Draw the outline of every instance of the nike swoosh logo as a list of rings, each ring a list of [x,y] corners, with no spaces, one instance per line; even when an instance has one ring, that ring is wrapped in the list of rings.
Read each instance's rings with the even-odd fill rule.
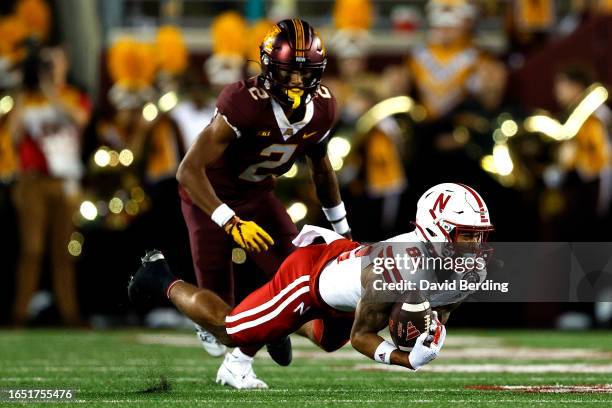
[[[303,138],[304,139],[306,139],[316,134],[318,132],[316,131],[309,133],[304,133]]]

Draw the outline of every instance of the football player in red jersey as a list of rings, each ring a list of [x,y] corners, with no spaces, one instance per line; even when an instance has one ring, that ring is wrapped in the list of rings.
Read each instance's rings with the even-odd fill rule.
[[[415,253],[414,257],[437,258],[449,256],[460,257],[484,253],[488,232],[492,230],[488,209],[482,197],[472,188],[463,184],[443,183],[428,189],[418,202],[414,231],[367,246],[345,239],[333,231],[306,225],[293,242],[298,248],[284,261],[272,280],[251,294],[233,309],[210,290],[198,288],[175,278],[160,251],[150,251],[142,260],[142,266],[130,282],[127,293],[133,302],[170,300],[181,312],[208,329],[227,345],[250,345],[264,344],[294,332],[305,335],[326,352],[337,350],[350,340],[352,346],[366,356],[381,363],[405,366],[416,370],[435,358],[442,347],[446,334],[445,325],[451,311],[474,291],[460,289],[460,285],[446,289],[429,289],[420,291],[428,300],[420,304],[423,310],[432,307],[436,313],[429,330],[419,335],[412,350],[400,349],[377,334],[389,324],[389,315],[395,302],[405,293],[405,289],[381,289],[381,284],[424,279],[430,282],[439,282],[436,270],[421,267],[375,271],[376,259],[394,258],[394,254]],[[487,273],[485,265],[479,268],[454,270],[450,281],[484,282]],[[313,244],[316,238],[322,238],[326,244]],[[238,366],[234,368],[240,373],[250,368]],[[217,376],[217,381],[225,384],[225,377]]]
[[[262,73],[258,76],[226,86],[218,96],[216,114],[187,153],[178,170],[183,214],[188,227],[192,254],[198,286],[213,291],[228,304],[234,305],[231,253],[234,242],[249,252],[252,261],[270,278],[294,248],[290,242],[298,232],[281,202],[273,195],[274,179],[289,170],[299,155],[307,156],[317,194],[326,216],[336,232],[350,237],[345,208],[341,200],[337,180],[327,155],[326,142],[336,117],[336,102],[329,90],[320,83],[327,62],[326,51],[320,37],[308,23],[300,19],[282,20],[272,28],[260,46]],[[287,338],[268,346],[268,350],[275,361],[285,366],[291,362],[290,342]],[[251,360],[258,347],[233,351],[226,358],[238,363]],[[245,379],[234,379],[241,388],[265,387],[251,371]],[[199,330],[200,339],[212,343],[217,342],[209,333]],[[221,355],[225,348],[219,348]]]

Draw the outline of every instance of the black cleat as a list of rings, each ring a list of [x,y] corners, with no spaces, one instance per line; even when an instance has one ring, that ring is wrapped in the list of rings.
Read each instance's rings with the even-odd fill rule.
[[[267,350],[270,356],[275,362],[281,366],[287,366],[291,363],[292,359],[292,347],[290,338],[286,336],[273,343],[266,344]]]
[[[147,251],[141,261],[142,265],[136,273],[131,278],[128,284],[128,295],[131,302],[140,307],[146,308],[161,304],[167,301],[166,295],[166,291],[170,284],[177,279],[172,273],[161,251],[157,250]]]

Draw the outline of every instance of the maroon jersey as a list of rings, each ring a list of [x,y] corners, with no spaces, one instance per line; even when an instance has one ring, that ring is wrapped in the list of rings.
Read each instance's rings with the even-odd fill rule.
[[[207,168],[207,174],[216,192],[222,200],[230,200],[253,190],[269,190],[273,188],[275,177],[286,173],[298,157],[304,154],[315,155],[324,154],[325,141],[336,118],[336,101],[328,88],[321,86],[314,98],[306,104],[304,119],[295,123],[289,123],[281,106],[268,95],[265,90],[257,86],[256,77],[226,86],[217,99],[217,111],[235,131],[236,137],[228,146],[220,159]]]

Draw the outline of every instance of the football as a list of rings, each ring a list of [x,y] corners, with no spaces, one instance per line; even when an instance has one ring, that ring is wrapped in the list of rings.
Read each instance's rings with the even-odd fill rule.
[[[389,329],[391,337],[395,345],[402,351],[411,351],[419,335],[428,330],[432,317],[432,311],[429,303],[425,297],[418,291],[410,291],[405,294],[394,304],[389,317]]]

